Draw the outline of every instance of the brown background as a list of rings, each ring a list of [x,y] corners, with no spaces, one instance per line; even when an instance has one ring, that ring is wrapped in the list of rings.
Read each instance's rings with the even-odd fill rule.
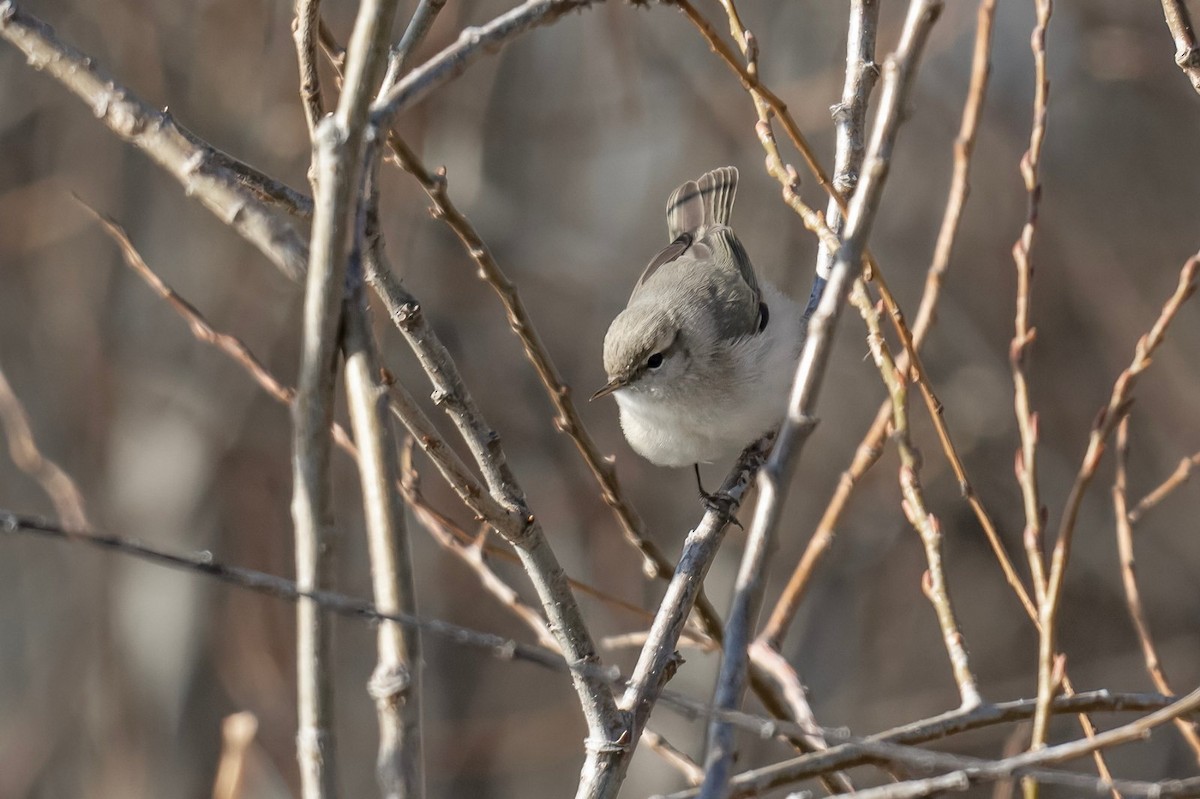
[[[0,45],[0,362],[27,407],[42,448],[80,481],[95,526],[171,550],[209,550],[222,561],[290,575],[289,417],[222,356],[204,345],[131,273],[71,192],[124,223],[146,260],[219,328],[239,335],[288,383],[294,378],[300,292],[138,152],[115,139],[80,102]],[[646,259],[664,242],[663,202],[677,183],[729,162],[743,172],[735,223],[760,272],[801,299],[807,292],[816,247],[764,172],[749,99],[676,10],[609,3],[523,37],[405,115],[400,126],[432,165],[448,165],[451,191],[515,282],[565,378],[582,398],[601,384],[600,341]],[[201,797],[210,793],[223,715],[251,709],[261,721],[247,796],[295,795],[292,608],[202,580],[74,547],[0,539],[0,797]],[[1033,315],[1039,334],[1029,371],[1042,431],[1041,484],[1054,528],[1095,412],[1200,241],[1200,102],[1178,69],[1157,2],[1060,0],[1049,33],[1051,92]],[[304,190],[308,152],[290,33],[291,3],[236,0],[33,0],[23,3],[138,94],[217,146]],[[1016,438],[1007,358],[1014,302],[1013,246],[1027,206],[1017,167],[1028,140],[1032,100],[1031,4],[1003,2],[997,14],[993,73],[964,224],[926,360],[967,467],[1017,561],[1024,518],[1012,469]],[[391,257],[458,360],[569,572],[637,604],[657,601],[570,442],[551,427],[551,408],[491,292],[408,176],[389,167],[383,189]],[[810,687],[819,720],[867,733],[950,709],[957,699],[932,611],[921,593],[922,548],[899,510],[895,454],[890,451],[858,493],[790,635],[787,653]],[[585,729],[564,678],[427,641],[426,747],[430,797],[552,797],[573,793]],[[935,28],[871,244],[906,309],[915,310],[945,200],[974,33],[974,3],[951,3]],[[949,579],[982,689],[990,700],[1034,695],[1036,640],[955,485],[921,411],[914,410],[928,496],[945,529]],[[1062,643],[1078,688],[1150,689],[1120,592],[1109,495],[1111,457],[1083,507],[1062,618]],[[773,601],[883,394],[856,315],[844,318],[819,408],[821,420],[793,484],[768,601]],[[831,164],[829,106],[839,98],[846,21],[842,3],[806,1],[745,3],[745,22],[760,37],[763,73]],[[1200,682],[1200,494],[1189,484],[1151,515],[1135,534],[1145,603],[1176,691]],[[1132,418],[1131,493],[1138,498],[1200,446],[1200,310],[1185,307],[1139,391]],[[657,469],[635,458],[622,439],[610,401],[580,407],[660,545],[673,557],[700,511],[688,472]],[[362,623],[337,624],[339,775],[345,796],[373,796],[374,713],[364,687],[373,665],[373,634]],[[421,612],[525,639],[528,633],[478,588],[472,574],[414,529]],[[370,592],[353,466],[337,455],[340,588],[361,596]],[[1118,776],[1149,779],[1196,774],[1196,761],[1170,728],[1110,756]],[[451,1],[425,45],[423,58],[507,5]],[[52,514],[36,483],[0,459],[0,507]],[[635,797],[680,785],[675,772],[642,750],[624,794]],[[388,366],[420,396],[429,390],[397,336],[380,324]],[[672,687],[708,698],[716,659],[694,651]],[[661,708],[651,726],[698,756],[703,728]],[[743,538],[735,530],[707,582],[723,610]],[[584,599],[598,635],[638,630],[643,621]],[[1006,733],[999,730],[951,741],[953,750],[997,755]],[[896,42],[903,6],[884,2],[880,56]],[[424,484],[434,504],[470,523],[431,471]],[[328,21],[345,38],[353,4],[327,2]],[[763,743],[746,758],[781,758],[786,750]],[[528,595],[522,576],[503,563],[496,567]],[[823,207],[819,189],[806,178],[803,196]],[[1059,722],[1055,740],[1077,733],[1073,723]],[[715,484],[726,464],[705,469]]]

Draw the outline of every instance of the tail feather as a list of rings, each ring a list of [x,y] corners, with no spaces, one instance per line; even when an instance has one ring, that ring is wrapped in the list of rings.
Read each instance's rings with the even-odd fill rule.
[[[674,240],[684,233],[689,233],[698,239],[709,228],[728,224],[736,195],[738,172],[735,167],[729,166],[708,172],[695,181],[688,181],[675,190],[667,202],[667,214],[670,240]]]

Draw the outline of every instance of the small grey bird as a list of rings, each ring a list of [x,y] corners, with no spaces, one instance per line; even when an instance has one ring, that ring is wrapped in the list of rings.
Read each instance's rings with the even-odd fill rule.
[[[737,168],[724,166],[676,188],[666,204],[670,244],[649,263],[635,286],[627,307],[613,321],[605,337],[603,357],[608,381],[591,399],[613,394],[618,404],[623,432],[633,449],[655,465],[681,467],[730,457],[782,420],[807,321],[800,306],[769,285],[758,280],[746,252],[729,225],[738,179]]]

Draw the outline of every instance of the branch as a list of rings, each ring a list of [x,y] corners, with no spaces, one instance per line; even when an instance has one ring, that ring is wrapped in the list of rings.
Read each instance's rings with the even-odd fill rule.
[[[1029,147],[1022,158],[1020,168],[1028,198],[1027,218],[1012,251],[1017,271],[1017,290],[1013,337],[1009,352],[1014,388],[1014,407],[1021,443],[1015,467],[1023,498],[1026,522],[1023,538],[1038,606],[1044,604],[1046,579],[1043,549],[1043,533],[1046,511],[1040,500],[1037,471],[1038,417],[1031,410],[1025,365],[1028,351],[1036,338],[1036,330],[1029,325],[1030,293],[1033,273],[1032,251],[1040,207],[1041,187],[1039,170],[1044,139],[1049,85],[1046,62],[1045,38],[1052,6],[1047,0],[1036,0],[1037,20],[1031,42],[1035,67],[1035,91]]]
[[[1112,491],[1121,576],[1128,611],[1141,647],[1147,672],[1156,688],[1165,693],[1172,693],[1150,632],[1149,625],[1142,606],[1136,576],[1133,546],[1132,528],[1127,511],[1126,471],[1128,455],[1128,438],[1129,418],[1127,414],[1121,421],[1117,433],[1116,471]],[[1200,732],[1191,721],[1181,718],[1175,720],[1176,727],[1200,762]]]
[[[911,748],[918,740],[912,736],[913,725],[833,747],[825,752],[810,754],[740,774],[731,779],[729,799],[753,796],[834,770],[883,761],[929,769],[962,770],[970,783],[1030,773],[1032,769],[1085,756],[1101,749],[1145,738],[1153,727],[1200,710],[1200,688],[1187,696],[1130,723],[1098,735],[996,761],[988,761]],[[1001,705],[984,705],[969,711],[959,710],[945,716],[957,720],[993,718],[1001,712],[1010,720],[1036,713],[1036,700]],[[1118,784],[1122,790],[1146,796],[1192,795],[1197,787],[1184,781],[1157,783],[1138,783],[1122,781]],[[1096,702],[1100,695],[1080,695],[1068,699],[1059,697],[1053,704],[1054,711],[1082,713],[1110,709]],[[1049,772],[1050,778],[1066,780],[1078,788],[1088,787],[1095,793],[1106,793],[1114,786],[1114,782],[1060,772]],[[699,795],[697,789],[676,792],[662,799],[690,799]],[[929,795],[929,791],[917,791],[913,796]],[[1047,772],[1038,772],[1040,779]]]
[[[13,0],[0,0],[0,36],[22,52],[31,66],[50,75],[86,103],[91,112],[121,138],[138,147],[176,179],[188,195],[195,197],[232,229],[256,247],[287,276],[298,281],[306,268],[307,248],[299,233],[291,226],[268,212],[254,192],[246,190],[227,165],[232,159],[185,133],[167,113],[159,112],[136,97],[97,66],[95,60],[60,42],[46,23],[18,9]],[[284,186],[278,192],[296,194]]]
[[[388,67],[383,80],[380,93],[384,94],[393,87],[409,64],[413,53],[427,35],[437,16],[445,4],[447,0],[420,0],[418,5],[400,41],[393,47],[389,56]]]
[[[1194,292],[1197,271],[1200,267],[1200,252],[1190,258],[1181,269],[1177,286],[1149,332],[1138,341],[1131,365],[1117,377],[1106,405],[1096,417],[1089,437],[1088,446],[1066,502],[1051,562],[1045,597],[1040,609],[1041,635],[1039,641],[1039,677],[1038,682],[1039,712],[1035,717],[1032,741],[1034,749],[1044,742],[1048,723],[1048,704],[1054,689],[1053,662],[1056,649],[1057,620],[1078,512],[1083,498],[1097,470],[1109,436],[1127,412],[1132,401],[1131,394],[1140,374],[1149,367],[1153,353],[1161,343],[1171,322],[1183,304]]]
[[[898,369],[883,338],[878,311],[871,303],[862,280],[857,279],[851,292],[851,301],[859,310],[868,328],[868,346],[888,390],[893,408],[892,427],[900,458],[900,485],[903,498],[902,505],[905,515],[922,540],[928,565],[924,581],[925,592],[935,609],[963,708],[973,708],[982,702],[975,679],[971,672],[964,642],[951,602],[942,564],[942,536],[940,523],[928,510],[919,477],[921,458],[911,442],[908,418],[908,388],[902,372]]]
[[[679,665],[676,647],[728,525],[764,456],[770,441],[769,435],[745,449],[719,491],[730,498],[729,506],[708,510],[698,526],[686,538],[680,560],[669,583],[628,685],[620,702],[624,723],[620,738],[614,738],[611,746],[598,750],[589,747],[589,768],[584,769],[576,799],[610,799],[617,795],[642,732],[656,703],[664,694],[663,688]],[[801,730],[800,735],[809,734],[812,730]]]
[[[325,109],[316,57],[320,23],[320,0],[296,0],[295,16],[291,25],[297,53],[300,81],[299,91],[310,138],[314,137],[318,124],[325,114]]]
[[[599,0],[528,0],[523,4],[479,27],[469,27],[463,30],[455,42],[421,65],[413,69],[376,100],[372,107],[372,125],[387,130],[401,111],[425,98],[434,90],[460,75],[477,59],[486,54],[494,54],[509,40],[524,32],[553,22],[570,11],[586,9]]]
[[[379,382],[380,369],[360,281],[345,300],[343,340],[347,402],[358,451],[375,607],[384,613],[415,613],[417,607],[410,549],[395,463],[396,448],[388,417],[387,388]],[[421,723],[422,652],[419,631],[406,632],[400,625],[386,621],[377,627],[378,664],[367,687],[376,704],[380,733],[377,774],[385,799],[418,799],[424,795]]]
[[[1149,492],[1129,511],[1129,521],[1131,525],[1136,525],[1150,509],[1156,506],[1168,495],[1177,488],[1188,481],[1193,471],[1200,466],[1200,451],[1190,456],[1182,459],[1174,472],[1158,486]]]
[[[355,212],[354,198],[361,183],[366,145],[369,102],[384,70],[387,43],[398,0],[366,0],[360,5],[348,51],[344,85],[335,114],[321,120],[314,130],[314,211],[304,306],[300,364],[293,414],[293,513],[297,583],[304,590],[323,590],[329,583],[333,523],[329,484],[330,428],[333,417],[334,381],[348,248]],[[299,712],[298,751],[303,799],[325,799],[336,794],[331,723],[332,700],[329,667],[329,631],[316,604],[302,600],[297,607],[297,647]]]
[[[391,276],[374,214],[368,214],[366,257],[370,279],[397,326],[410,345],[435,386],[435,399],[453,419],[482,471],[491,496],[487,498],[505,510],[500,517],[485,518],[515,548],[536,589],[547,619],[561,649],[575,663],[599,663],[599,656],[566,577],[546,539],[540,524],[529,509],[523,491],[508,467],[498,435],[488,425],[467,390],[448,351],[425,322],[418,301]],[[615,703],[607,687],[581,673],[573,674],[592,740],[607,741],[619,724]],[[421,412],[404,391],[403,402],[415,415]],[[423,433],[414,429],[414,436],[421,442]]]
[[[994,526],[977,496],[943,418],[943,407],[932,388],[901,310],[869,249],[863,247],[864,277],[872,281],[880,293],[894,328],[902,344],[912,378],[918,386],[945,455],[959,483],[960,490],[985,530],[994,530]],[[759,98],[779,119],[793,145],[800,151],[809,169],[826,193],[837,203],[843,214],[847,211],[846,200],[832,184],[782,100],[761,82],[756,72],[739,64],[731,49],[718,37],[711,24],[686,0],[669,0],[685,13],[714,51],[739,78],[758,106]],[[823,218],[802,202],[794,191],[799,179],[795,172],[784,167],[775,150],[769,126],[760,123],[756,130],[768,154],[768,172],[781,183],[785,200],[800,216],[805,225],[830,247],[836,237],[824,222]]]
[[[714,704],[721,709],[733,709],[740,703],[746,676],[749,646],[762,597],[769,555],[774,547],[774,533],[798,455],[816,423],[815,405],[832,345],[833,328],[845,304],[850,284],[859,267],[880,200],[903,110],[907,107],[920,55],[942,6],[939,0],[914,0],[910,5],[899,47],[886,61],[880,105],[872,133],[863,176],[849,207],[843,243],[839,248],[825,294],[813,316],[798,365],[786,416],[771,454],[758,476],[759,497],[735,586],[734,597],[727,620],[726,645]],[[719,796],[728,780],[733,754],[733,729],[720,721],[710,728],[704,795]]]
[[[72,532],[60,525],[0,509],[0,533],[26,534],[67,543],[81,543],[170,568],[212,577],[222,582],[287,601],[309,599],[333,614],[376,621],[390,621],[487,652],[501,660],[526,662],[554,671],[589,671],[607,684],[621,684],[616,670],[565,662],[555,652],[434,619],[383,613],[364,600],[328,591],[304,591],[294,582],[261,572],[220,564],[207,552],[190,555],[169,554],[126,539],[90,531]],[[969,710],[960,710],[884,732],[867,739],[771,766],[769,787],[870,761],[870,746],[884,741],[909,745],[960,732],[1029,717],[1035,711],[1035,700],[1018,700]],[[1164,709],[1090,741],[1079,741],[1021,756],[1025,763],[1047,763],[1082,755],[1088,747],[1111,746],[1143,735],[1150,727],[1185,714],[1194,714],[1200,706],[1200,689],[1179,701],[1153,694],[1110,694],[1107,690],[1054,699],[1053,712],[1082,712]],[[806,734],[794,725],[737,713],[727,713],[664,690],[659,698],[691,715],[704,713],[726,717],[734,724],[763,735]],[[1188,781],[1166,782],[1163,795],[1173,795],[1174,785],[1182,792],[1196,791]],[[746,794],[746,777],[752,774],[761,779],[765,769],[734,778],[739,797]],[[916,759],[935,753],[906,749],[897,751],[894,757]]]
[[[1197,46],[1188,10],[1183,0],[1161,0],[1166,22],[1176,45],[1175,61],[1188,79],[1197,93],[1200,93],[1200,50]]]
[[[4,373],[0,367],[0,423],[8,440],[9,453],[14,464],[36,481],[49,498],[68,529],[83,530],[90,526],[83,495],[69,474],[56,463],[43,455],[36,442],[27,412]]]
[[[850,6],[845,73],[841,101],[831,108],[836,138],[833,185],[844,198],[852,197],[856,188],[865,153],[866,117],[869,99],[879,76],[879,68],[876,62],[876,41],[878,29],[879,0],[852,0]],[[829,247],[822,240],[818,251],[817,274],[827,279],[832,269],[837,246]],[[838,201],[830,196],[825,214],[832,231],[840,237],[844,224],[844,217]]]

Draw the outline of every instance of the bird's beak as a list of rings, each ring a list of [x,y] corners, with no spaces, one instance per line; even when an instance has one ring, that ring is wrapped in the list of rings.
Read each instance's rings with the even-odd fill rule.
[[[590,397],[591,401],[611,394],[627,385],[628,380],[623,378],[614,378]]]

